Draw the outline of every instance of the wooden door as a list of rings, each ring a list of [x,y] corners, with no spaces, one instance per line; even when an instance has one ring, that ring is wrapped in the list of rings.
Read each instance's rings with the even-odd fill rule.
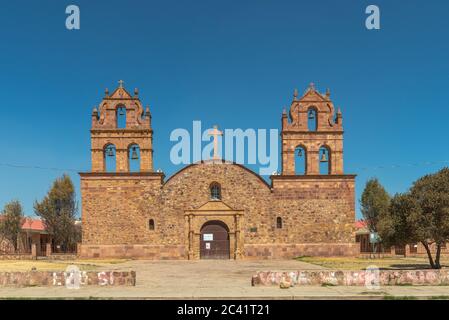
[[[200,255],[201,259],[230,259],[230,249],[229,234],[227,226],[223,223],[219,221],[214,221],[206,223],[201,229],[200,250]]]

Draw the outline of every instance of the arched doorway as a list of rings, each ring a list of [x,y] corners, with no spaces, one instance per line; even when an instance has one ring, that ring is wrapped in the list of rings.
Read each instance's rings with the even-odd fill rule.
[[[201,229],[200,240],[200,259],[230,259],[230,248],[229,233],[229,229],[226,224],[220,221],[209,221],[204,224]]]

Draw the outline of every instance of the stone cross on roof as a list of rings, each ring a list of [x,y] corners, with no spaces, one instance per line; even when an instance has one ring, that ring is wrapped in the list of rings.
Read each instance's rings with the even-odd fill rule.
[[[223,132],[218,130],[218,129],[217,125],[214,125],[213,130],[209,131],[209,134],[207,135],[213,136],[213,145],[214,149],[213,156],[213,160],[217,160],[221,158],[219,157],[218,152],[218,136],[222,136],[223,134]]]
[[[124,81],[123,80],[119,80],[118,82],[119,86],[119,88],[123,88]]]

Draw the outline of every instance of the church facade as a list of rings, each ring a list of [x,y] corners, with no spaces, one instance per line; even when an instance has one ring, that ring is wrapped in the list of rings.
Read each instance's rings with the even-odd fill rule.
[[[79,255],[83,257],[124,257],[154,259],[261,259],[290,258],[303,255],[316,256],[356,255],[359,251],[354,236],[355,206],[354,184],[355,176],[343,172],[343,136],[342,115],[340,110],[336,111],[328,92],[322,94],[311,85],[300,98],[296,90],[290,108],[282,113],[281,149],[282,171],[270,177],[271,184],[242,165],[219,160],[204,161],[186,166],[169,178],[153,168],[153,134],[150,110],[142,106],[137,88],[132,95],[121,84],[111,95],[107,90],[99,106],[92,111],[91,146],[92,170],[81,174],[82,220],[82,243],[79,248]],[[115,157],[115,170],[110,171],[107,162]],[[138,172],[132,172],[131,167],[135,161],[139,161]],[[126,120],[119,126],[119,119],[122,115]]]

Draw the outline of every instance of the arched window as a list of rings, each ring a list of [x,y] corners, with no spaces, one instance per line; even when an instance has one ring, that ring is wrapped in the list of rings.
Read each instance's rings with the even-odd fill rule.
[[[282,218],[281,217],[277,217],[276,222],[276,227],[277,229],[281,229],[283,226]]]
[[[116,113],[117,124],[117,128],[126,128],[126,108],[123,106],[121,106],[117,108]]]
[[[319,149],[319,162],[320,174],[330,174],[331,172],[331,153],[329,148],[325,146],[324,146]]]
[[[305,175],[307,170],[307,153],[306,148],[302,146],[297,146],[294,152],[295,162],[295,174],[298,175]]]
[[[140,149],[138,145],[137,144],[133,144],[128,147],[128,166],[129,172],[140,172],[140,164],[141,160],[140,153]]]
[[[116,170],[116,149],[114,145],[113,144],[109,144],[104,147],[103,156],[104,154],[104,170],[107,172],[115,172]]]
[[[210,185],[210,190],[211,200],[221,200],[221,185],[215,182]]]
[[[307,115],[308,123],[307,121],[309,131],[316,131],[318,126],[318,113],[316,108],[314,107],[310,107],[308,110]]]
[[[149,230],[153,231],[155,228],[155,223],[153,219],[150,219],[149,222]]]

